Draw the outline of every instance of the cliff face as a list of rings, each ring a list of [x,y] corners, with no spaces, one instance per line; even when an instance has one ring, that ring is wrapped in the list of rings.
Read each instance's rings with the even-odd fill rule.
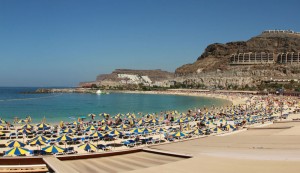
[[[201,72],[213,71],[218,69],[222,70],[226,70],[230,68],[229,65],[229,58],[232,54],[237,53],[258,52],[275,53],[296,52],[300,51],[300,35],[293,34],[287,33],[262,33],[262,34],[252,38],[247,41],[243,41],[231,42],[223,44],[219,43],[212,44],[207,47],[202,55],[198,57],[197,61],[191,64],[187,64],[180,67],[176,69],[175,74],[178,76],[200,73]]]
[[[241,41],[225,43],[226,44],[217,43],[209,45],[198,59],[193,63],[184,65],[176,69],[175,73],[176,77],[176,81],[192,84],[202,84],[208,86],[218,86],[227,87],[231,85],[238,86],[255,86],[259,84],[263,81],[270,80],[271,78],[292,79],[300,78],[300,63],[281,63],[283,64],[276,63],[277,59],[274,59],[274,63],[268,64],[244,64],[232,65],[230,58],[232,54],[247,53],[251,52],[254,53],[259,53],[263,52],[267,53],[271,53],[275,56],[280,53],[295,52],[296,56],[300,50],[300,34],[282,33],[262,33],[262,34],[252,38],[247,41]]]
[[[110,74],[102,74],[97,76],[96,81],[103,81],[108,80],[115,81],[119,81],[118,74],[138,75],[141,76],[147,76],[153,81],[159,81],[171,79],[174,77],[174,73],[169,72],[160,70],[159,69],[155,70],[141,70],[123,69],[117,69]]]

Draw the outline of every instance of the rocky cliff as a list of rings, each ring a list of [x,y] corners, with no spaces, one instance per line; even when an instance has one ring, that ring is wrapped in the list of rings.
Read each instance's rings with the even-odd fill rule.
[[[180,76],[185,75],[193,74],[202,72],[213,71],[218,69],[225,70],[229,68],[229,58],[231,54],[237,53],[258,52],[275,53],[296,52],[300,51],[300,34],[282,33],[263,33],[246,41],[241,41],[225,43],[226,44],[217,43],[209,45],[202,54],[202,55],[198,57],[197,61],[191,64],[187,64],[180,67],[176,69],[175,74]]]
[[[161,69],[151,70],[142,70],[124,69],[116,69],[110,74],[102,74],[97,76],[96,81],[100,81],[109,80],[117,81],[121,79],[118,78],[118,74],[138,75],[141,76],[147,76],[153,81],[160,81],[170,79],[174,77],[174,73],[169,72],[160,70]]]
[[[107,74],[102,74],[97,76],[96,81],[88,82],[81,82],[78,86],[85,87],[91,87],[91,85],[104,86],[117,86],[131,84],[141,84],[139,83],[149,86],[149,85],[164,86],[169,86],[169,81],[174,79],[174,73],[169,72],[160,70],[161,69],[153,70],[144,70],[122,69],[117,69],[112,72],[113,73]]]
[[[244,64],[234,65],[230,64],[230,57],[234,54],[254,52],[261,53],[261,52],[270,53],[275,57],[280,53],[295,52],[295,59],[299,51],[300,53],[300,34],[289,33],[285,32],[279,32],[273,33],[265,32],[246,41],[240,41],[225,43],[226,44],[217,43],[209,45],[198,59],[193,63],[184,65],[176,69],[175,73],[177,81],[192,85],[219,86],[227,88],[230,86],[235,86],[242,87],[246,85],[251,86],[257,86],[263,81],[271,80],[276,78],[287,79],[295,79],[300,77],[299,63],[276,63],[277,59],[274,59],[274,63],[266,64],[250,64],[246,65]]]

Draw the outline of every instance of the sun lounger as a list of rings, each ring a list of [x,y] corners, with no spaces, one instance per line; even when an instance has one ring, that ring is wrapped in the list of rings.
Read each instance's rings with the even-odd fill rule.
[[[134,147],[136,144],[137,143],[133,140],[126,140],[128,141],[124,141],[123,144],[128,147]]]
[[[57,153],[54,155],[64,155],[66,153],[63,152],[59,152],[61,153]]]
[[[98,144],[97,147],[97,149],[100,149],[104,151],[110,151],[111,149],[111,147],[106,145],[100,144]]]
[[[71,154],[77,154],[79,152],[75,151],[68,151],[64,153],[68,155]]]
[[[14,139],[18,137],[17,136],[16,133],[12,133],[9,135],[10,139]]]

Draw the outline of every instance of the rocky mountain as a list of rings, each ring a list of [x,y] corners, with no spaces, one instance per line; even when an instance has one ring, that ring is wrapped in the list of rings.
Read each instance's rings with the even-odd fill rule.
[[[176,75],[184,75],[196,73],[200,71],[213,71],[217,69],[227,69],[230,63],[229,59],[232,54],[239,53],[257,52],[276,53],[296,52],[300,51],[300,34],[284,33],[271,33],[263,32],[263,33],[246,41],[229,42],[224,44],[220,43],[215,43],[208,46],[202,54],[202,55],[198,57],[197,61],[191,64],[187,64],[180,67],[175,70]]]
[[[161,69],[151,70],[142,70],[124,69],[116,69],[110,74],[102,74],[97,76],[96,81],[111,80],[119,80],[118,74],[136,75],[141,76],[147,76],[153,81],[160,81],[170,79],[174,77],[174,73],[169,72],[160,70]]]
[[[107,74],[102,74],[97,76],[96,81],[80,83],[80,86],[87,86],[87,87],[93,84],[99,86],[118,86],[130,84],[143,84],[149,86],[153,85],[160,86],[165,86],[169,85],[169,81],[174,79],[174,73],[169,72],[160,70],[161,69],[151,70],[144,70],[122,69],[117,69],[112,72],[113,73]]]
[[[176,69],[175,73],[177,81],[193,84],[197,84],[209,86],[218,86],[227,87],[231,85],[243,86],[248,85],[252,86],[260,84],[262,81],[271,80],[278,78],[291,79],[299,78],[300,71],[299,68],[300,34],[289,30],[268,30],[246,41],[229,42],[224,44],[216,43],[209,45],[198,59],[193,63],[184,65]]]

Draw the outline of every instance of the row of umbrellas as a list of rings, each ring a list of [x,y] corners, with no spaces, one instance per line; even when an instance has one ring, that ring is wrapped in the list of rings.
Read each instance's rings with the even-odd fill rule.
[[[5,154],[9,156],[18,155],[23,155],[30,151],[29,150],[25,148],[21,148],[27,144],[17,141],[13,141],[7,144],[8,147],[13,147],[12,149],[8,150]],[[59,153],[64,152],[64,149],[58,146],[52,145],[53,146],[48,146],[42,149],[46,152],[51,153]],[[30,143],[30,145],[46,145],[46,140],[48,140],[46,137],[42,136],[38,136],[33,139]],[[90,143],[86,143],[79,146],[77,147],[86,151],[91,150],[97,150],[96,146]],[[130,131],[133,133],[140,133],[151,132],[152,130],[145,128],[137,128]],[[56,139],[58,141],[68,141],[73,139],[65,134]],[[171,135],[178,138],[186,136],[186,133],[180,131],[175,133]],[[205,131],[199,129],[195,129],[192,133],[200,135],[205,133]],[[98,137],[102,137],[104,135],[96,131],[92,134],[90,136]],[[111,134],[118,135],[122,132],[115,130],[110,133]],[[213,130],[217,133],[219,133],[223,131],[219,128],[217,127]],[[162,128],[160,128],[155,130],[158,132],[165,132],[166,130]],[[234,126],[227,124],[228,128],[235,128]]]

